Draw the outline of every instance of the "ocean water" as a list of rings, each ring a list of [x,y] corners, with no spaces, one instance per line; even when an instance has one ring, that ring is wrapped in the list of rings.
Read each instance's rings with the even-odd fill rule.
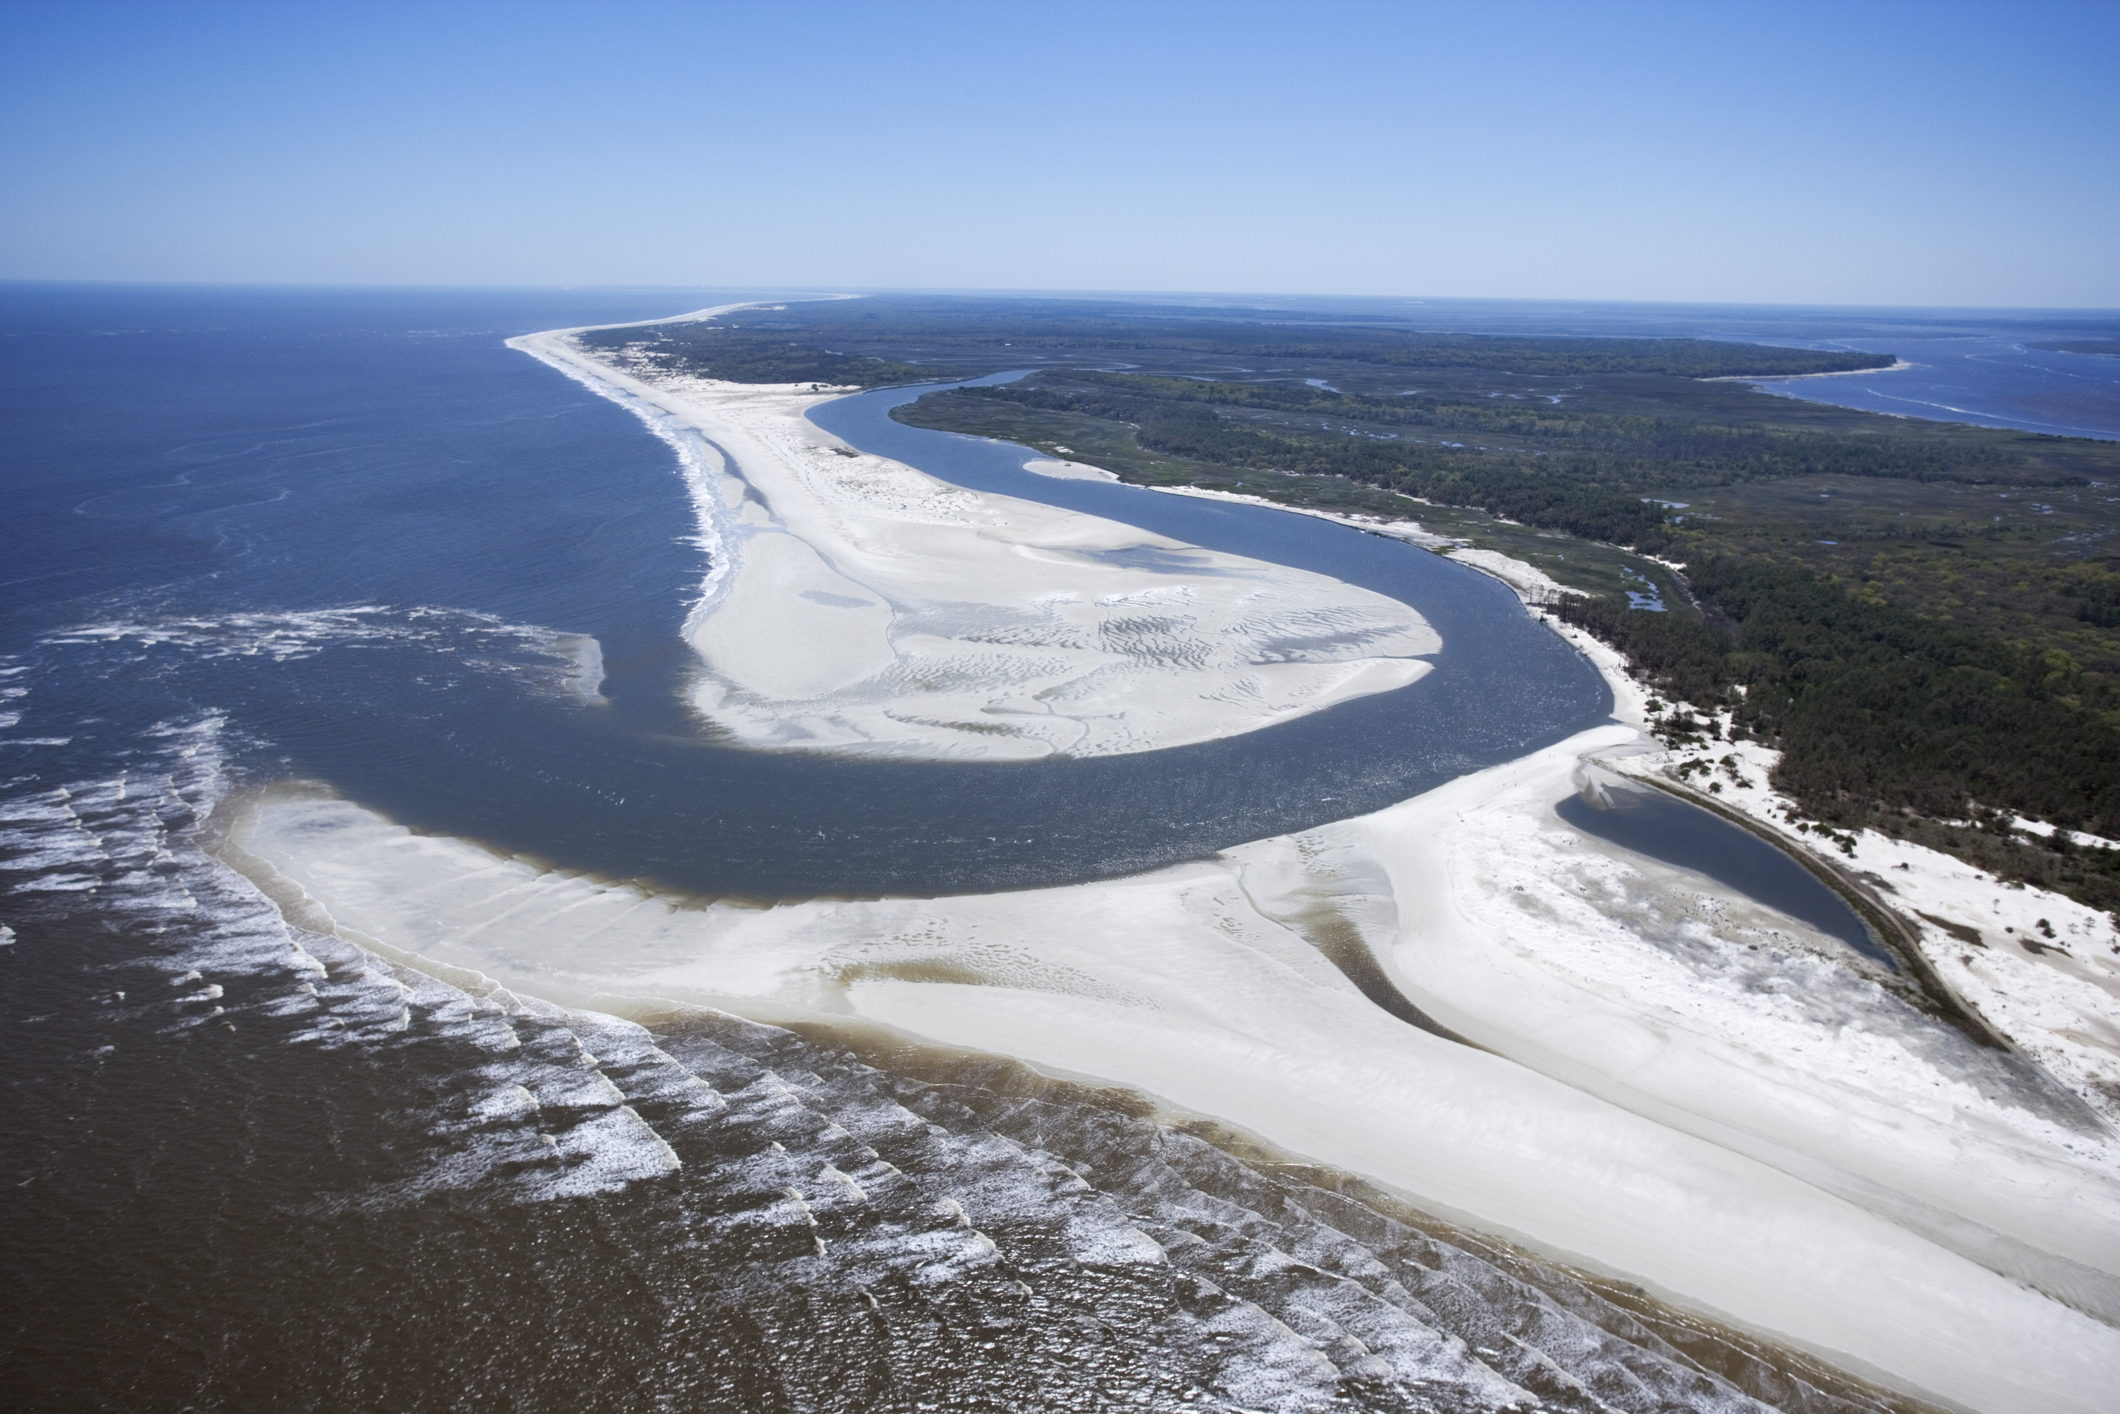
[[[2,1372],[21,1407],[774,1409],[1876,1407],[1831,1374],[1422,1214],[1345,1177],[1295,1168],[1140,1097],[1057,1083],[997,1061],[705,1015],[650,1029],[503,995],[479,998],[293,926],[207,849],[229,792],[285,778],[315,779],[417,828],[469,836],[563,866],[747,898],[983,889],[1104,876],[1359,812],[1571,734],[1610,710],[1597,675],[1490,580],[1397,542],[1282,513],[1026,475],[1020,450],[891,423],[892,392],[834,403],[818,420],[853,441],[968,484],[1080,507],[1187,540],[1336,574],[1416,604],[1447,644],[1423,682],[1245,738],[1128,758],[980,768],[761,756],[714,747],[673,704],[688,658],[676,631],[709,566],[666,447],[622,410],[501,345],[514,333],[693,309],[717,292],[304,291],[13,286],[0,294],[9,437],[0,657],[0,1073],[7,1081]]]

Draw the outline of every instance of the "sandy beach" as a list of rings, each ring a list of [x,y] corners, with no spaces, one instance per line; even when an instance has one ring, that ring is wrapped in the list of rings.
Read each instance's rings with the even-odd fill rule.
[[[1646,697],[1611,651],[1587,644],[1618,695],[1617,722],[1378,813],[1125,880],[980,897],[730,907],[557,871],[403,829],[341,800],[283,791],[252,805],[231,854],[297,921],[465,984],[638,1018],[698,1005],[770,1020],[859,1020],[924,1040],[1011,1055],[1056,1073],[1123,1083],[1390,1187],[1432,1210],[1594,1270],[1629,1276],[1670,1300],[1792,1341],[1896,1386],[1978,1409],[2096,1409],[2120,1353],[2120,1334],[2081,1310],[2114,1314],[2120,1274],[2120,1152],[2085,1108],[2082,1070],[2073,1104],[2009,1059],[1904,1004],[1847,947],[1732,891],[1574,832],[1551,813],[1557,799],[1671,764],[1640,729]],[[1485,1051],[1433,1038],[1382,1013],[1324,958],[1320,941],[1352,930],[1411,1001]],[[2053,983],[1991,1014],[2042,1059],[2080,1030],[2095,997],[2055,1012]],[[1905,907],[1953,906],[1902,870]]]
[[[1912,368],[1914,364],[1904,359],[1895,357],[1895,361],[1886,367],[1806,374],[1772,375],[1727,375],[1697,380],[1702,382],[1717,381],[1732,381],[1756,384],[1766,382],[1781,383],[1826,378],[1836,378],[1890,373]]]
[[[1392,1187],[1430,1209],[1598,1271],[1627,1275],[1673,1301],[1788,1339],[1894,1384],[1981,1409],[2095,1409],[2120,1352],[2120,1333],[2027,1285],[2091,1306],[2109,1298],[2120,1261],[2120,1160],[2106,1135],[2072,1120],[1999,1058],[1893,1000],[1832,941],[1739,895],[1568,831],[1550,812],[1591,761],[1640,741],[1634,728],[1614,724],[1376,814],[1129,879],[1020,893],[932,900],[820,901],[760,910],[679,898],[497,856],[469,843],[416,835],[344,801],[285,792],[254,804],[230,858],[263,883],[293,919],[457,981],[638,1018],[701,1005],[769,1020],[867,1021],[929,1041],[1011,1055],[1054,1072],[1122,1083]],[[1398,1022],[1369,1002],[1320,954],[1319,938],[1353,928],[1412,1001],[1490,1051],[1446,1042]]]
[[[702,663],[692,700],[716,729],[746,746],[928,759],[1025,759],[1141,752],[1239,734],[1418,680],[1441,640],[1413,608],[1325,576],[1202,549],[1096,517],[951,486],[905,465],[850,448],[803,417],[810,408],[850,390],[803,385],[738,385],[656,372],[639,359],[589,357],[565,330],[510,341],[639,414],[680,451],[714,567],[686,631]]]
[[[1582,1268],[1632,1280],[1671,1303],[1785,1340],[1904,1391],[1978,1411],[2102,1411],[2120,1363],[2119,979],[2109,924],[2063,898],[2003,886],[1940,854],[1862,835],[1854,863],[1911,926],[1936,973],[2046,1074],[1917,1009],[1876,961],[1740,892],[1583,834],[1554,814],[1558,802],[1716,774],[1716,801],[1806,849],[1766,782],[1773,755],[1754,742],[1668,752],[1646,733],[1648,695],[1609,648],[1556,625],[1608,679],[1614,722],[1378,812],[1128,878],[1016,893],[750,905],[670,894],[412,830],[325,792],[281,786],[235,810],[225,853],[300,928],[341,939],[475,993],[655,1021],[699,1007],[765,1020],[856,1024],[1139,1090],[1182,1114],[1213,1116],[1289,1153],[1365,1177],[1436,1213]],[[1237,731],[1410,679],[1433,636],[1409,610],[1346,585],[1164,542],[1121,525],[962,490],[838,445],[800,416],[827,391],[650,382],[583,360],[563,335],[535,335],[521,345],[639,412],[686,457],[705,533],[729,537],[692,623],[702,713],[745,743],[937,757],[1138,750]],[[1407,999],[1470,1046],[1418,1030],[1381,1010],[1330,959],[1363,950]],[[1488,554],[1475,562],[1535,604],[1558,590],[1534,569]],[[1116,625],[1155,612],[1165,617],[1158,652],[1098,646]],[[948,710],[906,708],[920,672],[954,664]],[[1271,650],[1297,626],[1320,651]],[[1021,676],[1018,655],[1049,663],[1046,677]]]

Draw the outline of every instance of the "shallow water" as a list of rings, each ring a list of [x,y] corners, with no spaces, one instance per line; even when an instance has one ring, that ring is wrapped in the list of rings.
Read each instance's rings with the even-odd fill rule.
[[[1895,959],[1873,937],[1853,909],[1835,892],[1784,851],[1700,808],[1651,790],[1608,791],[1608,803],[1598,808],[1573,795],[1556,806],[1556,815],[1575,829],[1725,885],[1848,944],[1866,956],[1897,971]]]

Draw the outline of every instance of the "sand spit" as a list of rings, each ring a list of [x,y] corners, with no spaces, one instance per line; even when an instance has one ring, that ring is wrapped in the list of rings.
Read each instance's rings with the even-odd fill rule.
[[[693,702],[716,727],[746,746],[936,759],[1019,759],[1153,750],[1242,733],[1418,680],[1441,641],[1417,612],[1391,599],[1320,575],[1202,549],[1100,518],[952,486],[902,464],[855,451],[805,419],[809,408],[849,390],[805,385],[742,385],[657,373],[638,359],[589,357],[567,330],[510,341],[641,414],[683,454],[715,568],[687,633],[702,662]]]
[[[1913,363],[1897,356],[1891,365],[1881,368],[1871,368],[1804,374],[1776,375],[1727,375],[1701,379],[1696,381],[1735,381],[1753,384],[1794,382],[1815,379],[1875,375],[1900,371],[1915,367]]]
[[[1039,891],[931,900],[817,901],[763,909],[659,894],[413,833],[339,799],[287,791],[260,799],[235,831],[233,857],[297,920],[455,979],[635,1017],[700,1004],[769,1020],[857,1020],[1137,1088],[1389,1186],[1437,1212],[1595,1269],[1630,1276],[1670,1299],[1782,1337],[1893,1384],[1981,1410],[2097,1410],[2120,1363],[2120,1332],[2075,1308],[2108,1310],[2120,1271],[2120,1151],[2010,1059],[1899,1002],[1846,947],[1745,897],[1572,831],[1551,811],[1603,757],[1641,742],[1635,729],[1614,724],[1378,813],[1132,878]],[[1415,1004],[1491,1051],[1451,1044],[1394,1020],[1357,991],[1325,954],[1358,938]]]

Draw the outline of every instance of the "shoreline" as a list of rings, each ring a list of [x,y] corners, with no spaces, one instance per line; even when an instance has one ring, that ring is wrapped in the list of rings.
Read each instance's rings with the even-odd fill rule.
[[[240,846],[296,888],[333,930],[395,948],[417,965],[623,1015],[708,1006],[766,1019],[866,1025],[1133,1087],[1399,1192],[1420,1206],[1799,1346],[1902,1389],[1987,1408],[2095,1409],[2103,1372],[2120,1365],[2120,1334],[2071,1307],[2120,1318],[2120,1151],[2029,1091],[1998,1055],[1896,1003],[1839,945],[1721,888],[1553,827],[1550,808],[1600,769],[1668,777],[1679,757],[1648,740],[1647,694],[1615,651],[1556,623],[1612,688],[1615,722],[1381,811],[1139,876],[1055,889],[928,900],[820,901],[743,911],[541,872],[458,841],[416,838],[344,802],[287,803],[260,813]],[[1332,963],[1328,941],[1357,938],[1411,1006],[1472,1045],[1456,1045],[1388,1017]],[[1532,603],[1539,572],[1495,554],[1482,568]],[[1803,861],[1764,793],[1751,827]],[[502,949],[487,935],[498,872],[513,934]],[[1350,523],[1349,519],[1230,493],[1152,488],[1249,501]],[[1906,897],[1945,912],[1956,903],[1916,889]],[[1759,747],[1731,745],[1763,782]],[[397,896],[410,878],[422,903],[409,913]]]
[[[1139,490],[1258,506],[1327,521],[1432,551],[1507,584],[1527,607],[1544,607],[1567,595],[1587,596],[1590,592],[1561,585],[1536,567],[1494,551],[1474,548],[1467,541],[1426,531],[1415,517],[1398,520],[1284,504],[1253,494],[1187,486],[1136,486]],[[1118,482],[1117,475],[1099,470],[1101,476]]]
[[[1892,925],[1900,953],[1971,1035],[1990,1035],[2008,1051],[2028,1058],[2089,1109],[2110,1134],[2120,1131],[2120,938],[2108,916],[2057,893],[2005,882],[1949,855],[1866,829],[1849,836],[1854,852],[1831,860],[1790,823],[1801,812],[1764,784],[1780,754],[1756,741],[1728,741],[1728,713],[1714,719],[1719,738],[1705,746],[1649,750],[1600,762],[1607,768],[1698,804],[1762,836],[1836,888],[1860,914],[1874,910]],[[1677,769],[1689,761],[1712,776],[1719,791],[1703,792],[1683,780]]]
[[[633,411],[678,451],[713,566],[685,632],[700,661],[691,703],[715,727],[746,747],[918,759],[1001,760],[1127,754],[1237,735],[1419,680],[1442,642],[1415,608],[1326,576],[1198,548],[1120,523],[1002,495],[972,492],[848,446],[807,421],[806,411],[849,390],[807,385],[740,385],[652,371],[581,351],[566,330],[508,341]]]
[[[1781,754],[1754,741],[1730,741],[1728,712],[1714,718],[1718,739],[1703,747],[1666,748],[1649,736],[1645,689],[1631,677],[1625,657],[1580,629],[1541,614],[1553,629],[1586,653],[1628,712],[1624,718],[1643,734],[1637,747],[1600,756],[1596,764],[1708,810],[1775,846],[1838,893],[1875,930],[1874,914],[1892,931],[1886,945],[1906,962],[1939,1014],[1973,1038],[2030,1061],[2094,1115],[2109,1136],[2120,1135],[2120,1038],[2120,1022],[2120,932],[2109,917],[2057,893],[2008,883],[1943,853],[1867,830],[1858,833],[1847,863],[1829,858],[1789,822],[1800,816],[1794,803],[1764,785]],[[1676,769],[1687,760],[1707,767],[1720,791],[1702,791],[1685,782]]]
[[[1807,374],[1775,375],[1722,375],[1696,380],[1703,382],[1729,381],[1750,383],[1756,385],[1769,382],[1777,383],[1889,373],[1910,369],[1917,365],[1895,355],[1895,363],[1881,368],[1857,369]]]
[[[1614,723],[1371,815],[1126,879],[1009,894],[732,907],[559,872],[447,838],[415,835],[345,801],[288,793],[252,804],[226,851],[294,919],[455,982],[643,1020],[704,1006],[777,1024],[872,1025],[933,1044],[1011,1056],[1045,1072],[1125,1085],[1382,1185],[1441,1217],[1505,1236],[1573,1265],[1642,1283],[1665,1300],[1758,1330],[1895,1385],[1997,1409],[2104,1344],[2120,1360],[2120,1335],[2015,1283],[2105,1302],[2120,1262],[2120,1154],[2028,1108],[1971,1042],[1936,1052],[1930,1023],[1884,1002],[1871,982],[1832,961],[1844,949],[1742,899],[1552,828],[1549,801],[1574,789],[1583,768],[1638,739]],[[1353,935],[1412,1004],[1472,1045],[1453,1044],[1387,1015],[1332,964],[1324,941]],[[2090,1409],[2064,1378],[2040,1407]],[[1882,1007],[1871,1025],[1847,1028],[1843,1009]],[[1653,920],[1676,907],[1675,953]],[[1560,885],[1527,910],[1522,885]],[[1652,1063],[1628,1037],[1659,1036]],[[1995,1350],[2000,1331],[2025,1360]]]

